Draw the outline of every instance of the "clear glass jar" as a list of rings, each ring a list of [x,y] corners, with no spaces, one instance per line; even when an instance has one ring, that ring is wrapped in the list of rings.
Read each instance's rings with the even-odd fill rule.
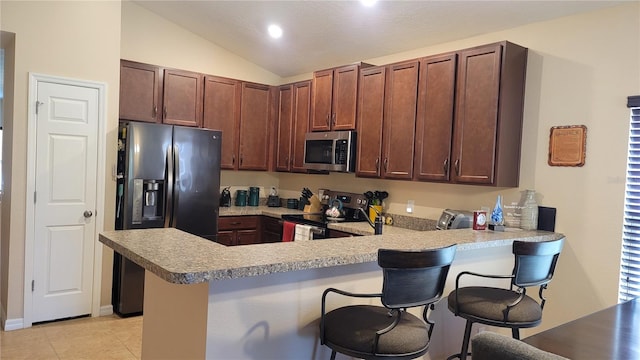
[[[535,198],[535,190],[526,190],[525,199],[522,205],[520,223],[520,227],[525,230],[536,230],[538,223],[538,205]]]

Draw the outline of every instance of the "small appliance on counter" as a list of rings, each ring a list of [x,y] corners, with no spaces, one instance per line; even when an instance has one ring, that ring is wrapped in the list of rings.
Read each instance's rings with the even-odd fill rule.
[[[279,197],[277,194],[277,190],[273,186],[270,191],[270,193],[268,197],[267,204],[268,207],[279,207],[281,206]]]
[[[222,207],[231,207],[231,200],[230,187],[225,187],[222,191],[220,195],[220,199],[219,206]]]
[[[469,211],[459,210],[445,209],[441,215],[436,226],[436,229],[441,230],[456,229],[469,228],[472,226],[473,218],[473,213]]]

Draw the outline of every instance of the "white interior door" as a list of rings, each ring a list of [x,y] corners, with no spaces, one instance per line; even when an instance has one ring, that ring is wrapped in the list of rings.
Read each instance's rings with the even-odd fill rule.
[[[96,201],[97,145],[99,110],[99,91],[94,88],[39,81],[37,87],[35,195],[33,245],[34,255],[32,292],[33,298],[33,322],[38,322],[88,314],[92,313],[92,298]]]

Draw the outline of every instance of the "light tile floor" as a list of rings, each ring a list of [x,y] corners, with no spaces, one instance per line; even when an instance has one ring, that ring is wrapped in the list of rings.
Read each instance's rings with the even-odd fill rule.
[[[137,359],[141,359],[142,316],[127,318],[121,318],[116,315],[75,319],[37,325],[30,328],[11,331],[0,331],[0,359],[5,360],[32,359]]]

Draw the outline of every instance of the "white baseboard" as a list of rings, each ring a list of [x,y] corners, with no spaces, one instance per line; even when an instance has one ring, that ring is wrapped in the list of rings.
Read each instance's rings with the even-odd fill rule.
[[[3,327],[4,331],[9,331],[23,329],[24,327],[24,321],[23,317],[18,319],[8,319],[4,321]]]
[[[11,319],[7,320],[7,315],[5,310],[3,306],[2,307],[0,303],[0,325],[3,331],[8,331],[22,329],[24,328],[24,323],[23,319]]]
[[[107,305],[109,306],[102,306],[100,307],[99,316],[105,316],[112,315],[113,313],[113,306],[111,305]]]

